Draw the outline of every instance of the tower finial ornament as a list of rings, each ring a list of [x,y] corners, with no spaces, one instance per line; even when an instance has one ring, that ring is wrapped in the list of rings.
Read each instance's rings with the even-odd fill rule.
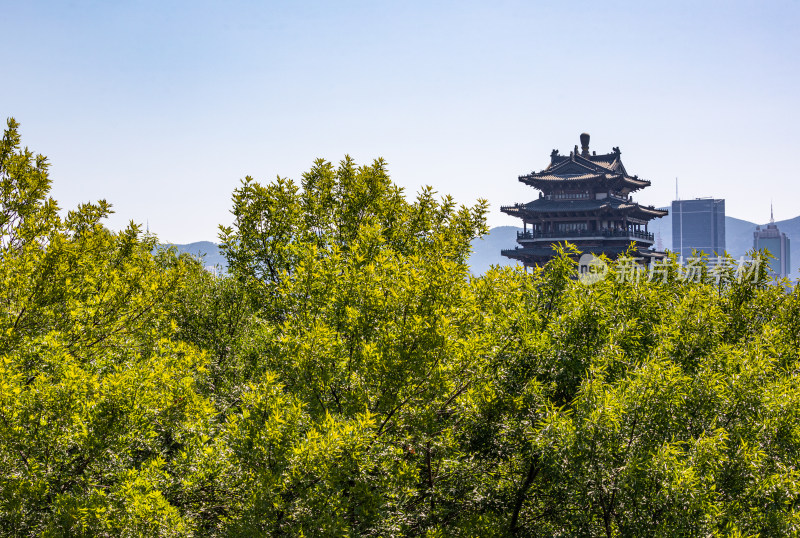
[[[590,135],[587,133],[583,133],[580,135],[581,149],[581,156],[587,157],[590,155],[589,148]]]
[[[770,210],[770,224],[774,224],[775,223],[774,219],[773,208],[773,203],[771,199]]]

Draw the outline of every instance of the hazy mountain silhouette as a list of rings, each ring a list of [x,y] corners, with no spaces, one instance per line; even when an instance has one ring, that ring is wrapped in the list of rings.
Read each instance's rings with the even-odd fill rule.
[[[223,270],[227,268],[227,262],[220,250],[218,245],[209,241],[201,241],[188,244],[169,244],[164,246],[175,247],[178,252],[189,254],[200,260],[205,267],[214,267],[218,266]]]
[[[501,255],[501,249],[510,249],[516,246],[516,233],[523,228],[512,226],[499,226],[491,229],[488,234],[472,242],[473,251],[469,259],[472,274],[479,275],[487,271],[492,265],[512,266],[518,263]],[[726,249],[728,253],[737,258],[744,255],[753,247],[753,233],[758,224],[726,215]],[[224,270],[228,266],[216,243],[207,241],[172,245],[181,253],[187,253],[201,259],[205,267],[217,266]],[[794,270],[792,277],[797,278],[798,273],[797,269],[800,265],[800,216],[790,219],[776,222],[778,228],[791,239],[791,266]],[[664,249],[672,250],[672,226],[671,215],[651,221],[649,228],[658,238],[659,233]]]
[[[469,261],[473,274],[481,274],[493,265],[513,265],[517,262],[501,256],[500,251],[516,247],[516,232],[523,231],[521,227],[509,226],[493,227],[485,237],[472,241],[473,251]],[[746,255],[753,247],[753,233],[758,224],[726,215],[725,223],[726,229],[726,251],[735,258]],[[790,219],[776,222],[780,231],[786,234],[790,241],[790,262],[793,269],[792,278],[798,278],[798,267],[800,267],[800,216]],[[650,221],[649,230],[660,237],[664,249],[672,250],[672,224],[671,215]]]
[[[725,220],[726,244],[726,250],[731,256],[738,257],[745,255],[753,247],[753,233],[758,224],[726,215]],[[672,215],[650,221],[648,230],[656,234],[657,240],[659,233],[665,250],[672,250]]]

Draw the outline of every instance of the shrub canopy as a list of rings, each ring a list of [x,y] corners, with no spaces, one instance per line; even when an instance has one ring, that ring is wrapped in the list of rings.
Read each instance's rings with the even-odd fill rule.
[[[800,531],[799,420],[800,291],[771,284],[763,267],[746,279],[703,277],[699,283],[682,279],[676,259],[667,261],[663,279],[623,279],[628,261],[611,261],[608,277],[588,286],[578,280],[568,244],[548,266],[529,272],[496,268],[476,278],[467,265],[470,241],[485,232],[486,202],[463,208],[425,188],[411,201],[389,178],[385,161],[359,167],[348,157],[335,166],[319,159],[298,183],[280,178],[265,186],[247,177],[233,194],[233,224],[219,233],[230,271],[217,278],[195,261],[163,249],[135,225],[113,233],[100,224],[112,207],[104,201],[84,205],[62,217],[49,193],[46,159],[20,147],[16,121],[10,120],[0,150],[0,533],[7,535],[323,536],[784,535]]]

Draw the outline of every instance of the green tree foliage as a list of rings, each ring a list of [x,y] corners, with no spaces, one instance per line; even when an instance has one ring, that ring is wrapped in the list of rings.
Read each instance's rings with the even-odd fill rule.
[[[196,386],[196,374],[205,367],[204,355],[197,349],[170,338],[177,326],[165,306],[173,302],[189,270],[169,251],[153,256],[154,239],[142,237],[136,225],[116,234],[102,227],[99,221],[111,211],[108,203],[86,204],[60,218],[55,202],[47,196],[50,186],[45,158],[20,149],[16,123],[10,119],[3,139],[0,166],[2,189],[3,239],[0,255],[0,421],[0,532],[9,535],[185,535],[190,531],[185,514],[167,497],[181,474],[178,455],[209,425],[212,409]]]
[[[134,226],[115,234],[99,224],[111,207],[104,202],[82,206],[62,219],[49,197],[46,161],[21,148],[13,119],[3,140],[0,179],[3,185],[0,314],[0,533],[9,535],[350,536],[471,536],[788,535],[800,533],[798,350],[800,346],[800,291],[770,284],[763,269],[745,279],[681,280],[676,260],[668,261],[664,279],[630,281],[625,260],[612,262],[608,278],[588,286],[575,279],[574,249],[568,245],[548,266],[530,272],[498,268],[476,278],[466,262],[471,240],[485,232],[485,202],[464,208],[426,188],[411,201],[390,179],[383,161],[360,167],[347,157],[337,167],[320,159],[298,184],[282,178],[264,186],[248,177],[233,194],[233,224],[220,231],[230,273],[214,277],[194,262],[158,248]]]

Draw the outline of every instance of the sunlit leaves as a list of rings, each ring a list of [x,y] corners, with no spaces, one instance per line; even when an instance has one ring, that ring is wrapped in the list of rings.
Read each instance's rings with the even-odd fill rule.
[[[320,159],[298,183],[285,178],[263,185],[248,177],[233,194],[233,224],[221,233],[230,273],[216,277],[198,264],[160,248],[134,224],[115,234],[101,226],[111,207],[105,202],[82,205],[62,218],[49,198],[46,160],[22,149],[12,121],[0,147],[2,192],[0,292],[0,534],[121,536],[487,536],[792,535],[800,532],[800,382],[798,378],[800,291],[770,285],[763,270],[754,279],[694,282],[681,279],[674,257],[662,264],[667,279],[624,279],[632,261],[611,261],[607,278],[587,286],[575,278],[575,247],[561,244],[549,265],[529,271],[496,268],[476,279],[466,265],[470,241],[484,231],[485,203],[463,208],[426,187],[412,201],[391,181],[383,160],[359,167],[347,156],[337,167]]]

